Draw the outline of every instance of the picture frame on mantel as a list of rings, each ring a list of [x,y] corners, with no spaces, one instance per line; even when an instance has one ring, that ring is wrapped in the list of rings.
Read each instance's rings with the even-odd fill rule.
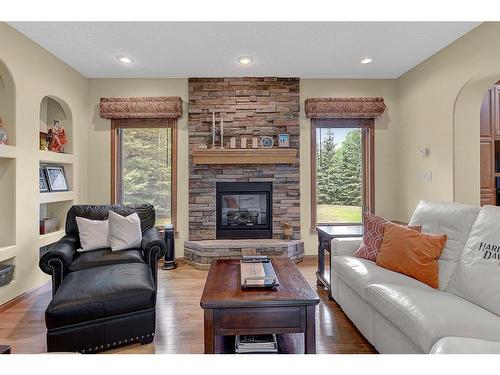
[[[290,147],[290,145],[289,134],[279,134],[278,137],[278,146],[281,147]]]

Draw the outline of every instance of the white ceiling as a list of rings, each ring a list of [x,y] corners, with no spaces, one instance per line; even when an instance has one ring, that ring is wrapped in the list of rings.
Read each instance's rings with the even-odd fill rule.
[[[87,77],[100,78],[164,78],[235,76],[291,76],[305,78],[396,78],[477,26],[478,22],[241,22],[11,22],[12,26]],[[237,63],[236,58],[243,55],[252,56],[255,60],[250,66],[243,66]],[[125,66],[117,62],[116,56],[123,54],[129,56],[135,61]],[[374,58],[374,63],[363,65],[359,61],[366,57]]]

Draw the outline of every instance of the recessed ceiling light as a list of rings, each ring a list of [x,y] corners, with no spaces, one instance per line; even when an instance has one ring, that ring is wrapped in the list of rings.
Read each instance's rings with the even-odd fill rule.
[[[237,59],[240,64],[247,65],[253,62],[253,58],[248,56],[242,56]]]
[[[360,63],[364,64],[368,64],[372,62],[374,60],[370,58],[366,58],[360,61],[362,62]]]
[[[118,57],[117,55],[117,60],[122,63],[124,64],[128,64],[132,62],[133,61],[130,57],[123,55],[119,55]]]

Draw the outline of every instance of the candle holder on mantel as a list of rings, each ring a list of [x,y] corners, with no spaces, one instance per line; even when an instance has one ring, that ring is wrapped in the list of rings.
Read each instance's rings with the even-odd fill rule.
[[[220,149],[223,150],[224,148],[224,139],[223,141],[224,133],[224,121],[222,116],[221,115],[220,128]]]
[[[211,139],[212,147],[210,148],[215,149],[216,129],[215,115],[215,111],[212,111],[212,141]]]

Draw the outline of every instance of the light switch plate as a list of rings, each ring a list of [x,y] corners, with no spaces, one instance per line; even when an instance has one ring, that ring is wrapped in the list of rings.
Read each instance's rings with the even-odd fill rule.
[[[428,171],[424,171],[422,172],[417,172],[416,178],[418,182],[432,182],[432,172]]]

